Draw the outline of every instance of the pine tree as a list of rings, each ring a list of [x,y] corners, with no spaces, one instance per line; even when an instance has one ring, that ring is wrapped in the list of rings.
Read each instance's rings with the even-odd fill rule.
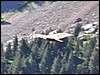
[[[89,73],[89,64],[90,58],[92,54],[92,53],[94,50],[96,42],[96,39],[95,38],[91,38],[85,50],[86,50],[84,55],[85,55],[86,60],[85,63],[85,64],[87,67],[86,73]]]
[[[1,44],[1,74],[3,74],[8,71],[6,71],[5,60],[5,55],[3,47],[3,44]]]
[[[36,60],[35,58],[34,60],[34,55],[31,53],[29,57],[26,59],[24,68],[23,73],[26,74],[35,74],[39,73],[38,64]]]
[[[62,64],[66,64],[64,63],[67,62],[68,58],[68,52],[66,51],[64,55],[62,60],[61,61]]]
[[[39,49],[39,53],[41,60],[43,56],[46,50],[45,50],[47,46],[49,43],[47,40],[42,39],[42,43],[40,47],[37,49]]]
[[[77,69],[76,71],[79,75],[79,73],[84,74],[89,74],[90,72],[89,68],[90,68],[89,64],[91,63],[91,58],[90,58],[92,54],[92,53],[94,50],[96,42],[96,38],[92,38],[88,39],[89,43],[86,43],[83,47],[85,48],[81,49],[84,51],[81,51],[85,54],[83,54],[84,60],[86,62],[84,62],[80,65],[77,66]]]
[[[28,45],[28,46],[31,50],[34,45],[34,42],[32,40]]]
[[[62,66],[60,70],[59,74],[66,74],[65,69],[65,64],[62,64]]]
[[[30,54],[31,50],[28,46],[25,40],[23,38],[21,41],[20,48],[19,46],[21,56],[24,57],[22,56],[26,57]]]
[[[13,53],[11,48],[11,44],[9,43],[8,42],[7,48],[5,54],[5,58],[8,59],[13,59]]]
[[[59,56],[55,58],[51,69],[51,74],[59,74],[59,72],[61,68],[62,64],[61,66],[61,59],[59,57]]]
[[[84,74],[83,71],[85,69],[83,64],[79,64],[77,67],[75,74]]]
[[[3,58],[1,61],[1,74],[4,74],[5,70],[5,64]]]
[[[5,59],[5,54],[3,46],[3,44],[1,44],[1,59]]]
[[[50,73],[51,66],[53,62],[53,58],[51,53],[52,49],[51,51],[51,47],[52,46],[48,45],[45,50],[45,52],[41,61],[39,65],[40,70],[43,74],[46,73]]]
[[[67,48],[70,50],[68,51],[73,50],[74,50],[75,42],[74,37],[69,37],[68,40]],[[68,53],[70,53],[69,51]]]
[[[36,43],[32,48],[31,50],[33,54],[34,56],[35,54],[35,58],[38,58],[39,54],[39,49]]]
[[[74,36],[77,37],[78,36],[80,31],[81,31],[81,26],[79,22],[75,28],[74,32]]]
[[[22,66],[24,60],[22,60],[19,50],[18,52],[17,50],[16,55],[13,62],[10,67],[8,71],[9,74],[22,74],[23,73]]]
[[[68,74],[73,74],[74,72],[74,68],[73,55],[73,51],[71,49],[70,54],[68,60],[65,64],[65,73]]]
[[[89,65],[90,74],[99,74],[99,52],[95,49],[94,49],[90,58]]]
[[[32,48],[32,52],[34,56],[34,59],[36,59],[37,63],[40,63],[41,59],[39,52],[39,49],[36,43]]]
[[[13,54],[15,57],[15,54],[18,49],[18,39],[16,35],[15,38],[13,42],[13,46],[12,51],[13,49]]]

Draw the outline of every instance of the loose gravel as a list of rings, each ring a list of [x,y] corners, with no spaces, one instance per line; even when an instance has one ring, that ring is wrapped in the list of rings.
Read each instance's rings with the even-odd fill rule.
[[[36,9],[36,10],[29,12],[31,11],[24,11],[24,13],[22,12],[19,17],[21,17],[16,19],[16,17],[11,19],[10,18],[11,24],[12,25],[1,25],[1,42],[4,43],[12,38],[13,38],[14,35],[16,35],[24,33],[28,34],[31,33],[32,28],[34,27],[37,34],[38,33],[45,32],[47,30],[51,28],[53,29],[60,28],[60,27],[66,31],[68,30],[68,26],[70,27],[69,25],[73,23],[73,20],[70,24],[66,24],[66,22],[65,21],[69,19],[74,13],[78,13],[81,10],[88,4],[92,1],[57,1],[49,5],[44,6],[46,7]],[[90,22],[91,22],[95,20],[98,21],[99,19],[99,2],[97,2],[95,6],[95,7],[92,8],[89,12],[85,13],[83,17],[81,17],[83,21],[83,24],[86,24],[88,18],[89,23]],[[62,27],[61,25],[60,22],[61,23],[63,23]]]

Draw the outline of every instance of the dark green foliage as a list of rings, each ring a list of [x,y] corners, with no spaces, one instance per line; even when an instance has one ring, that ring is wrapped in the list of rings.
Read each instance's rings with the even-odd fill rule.
[[[28,45],[28,46],[31,50],[33,46],[34,44],[34,43],[32,40]]]
[[[18,49],[18,39],[16,35],[15,38],[13,42],[13,46],[12,51],[13,49],[13,54],[15,57],[15,54]]]
[[[81,31],[81,26],[79,22],[75,28],[74,32],[74,36],[77,37],[78,36],[80,31]]]
[[[22,60],[21,56],[19,51],[16,51],[16,55],[13,62],[10,67],[8,71],[9,74],[21,74],[23,72],[22,69],[22,64],[24,63],[21,63],[25,60]]]
[[[34,60],[34,55],[31,53],[29,57],[26,59],[25,58],[25,62],[23,66],[23,74],[36,74],[38,72],[39,73],[38,69],[39,71],[38,67],[38,63],[37,62],[35,58]]]
[[[21,41],[20,49],[20,53],[23,58],[23,56],[26,57],[30,54],[31,51],[26,42],[23,38]]]
[[[1,59],[4,58],[5,58],[5,54],[3,46],[3,44],[1,44]]]
[[[47,41],[43,39],[42,42],[42,43],[40,47],[41,48],[37,48],[39,49],[39,53],[41,60],[43,56],[46,50],[45,50],[48,44],[48,41]]]
[[[32,48],[32,53],[33,57],[32,57],[36,62],[38,66],[41,60],[40,53],[39,55],[39,50],[37,44],[35,44]]]
[[[99,38],[97,37],[89,38],[88,40],[86,37],[86,41],[82,40],[76,40],[76,38],[78,35],[79,34],[75,34],[75,37],[70,37],[62,39],[64,41],[63,43],[57,42],[56,41],[51,43],[50,41],[42,39],[36,39],[30,43],[28,45],[27,40],[22,39],[20,43],[18,44],[17,40],[18,40],[16,36],[12,50],[10,43],[9,43],[7,47],[7,51],[5,53],[3,50],[3,45],[1,45],[1,66],[1,73],[4,74],[98,74],[99,72],[99,51],[98,46],[99,46],[98,42]],[[75,31],[75,33],[79,33],[77,32]]]
[[[60,70],[59,74],[66,74],[65,69],[65,64],[62,64],[62,66]]]
[[[75,67],[74,68],[73,58],[73,54],[71,50],[67,63],[66,61],[65,66],[65,73],[69,74],[73,74],[74,71],[73,71]]]
[[[6,72],[5,65],[5,55],[4,57],[5,54],[4,53],[3,44],[1,44],[1,74],[4,74],[5,70]]]
[[[40,70],[43,74],[46,73],[50,73],[51,66],[53,62],[52,53],[51,47],[52,46],[48,45],[45,50],[46,50],[41,61],[39,65],[40,69]]]
[[[5,58],[8,59],[13,59],[13,53],[11,48],[11,44],[9,43],[8,42],[7,48],[5,54]]]
[[[94,49],[90,58],[89,64],[90,74],[99,74],[99,51],[98,51],[95,49]]]
[[[1,65],[1,74],[4,74],[5,70],[5,64],[2,58]]]
[[[55,58],[53,62],[51,70],[51,74],[59,74],[60,69],[62,65],[61,64],[61,59],[58,57],[60,56],[56,57]]]

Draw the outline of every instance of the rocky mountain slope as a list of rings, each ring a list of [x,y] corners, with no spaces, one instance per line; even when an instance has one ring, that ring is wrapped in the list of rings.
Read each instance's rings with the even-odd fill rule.
[[[77,18],[81,18],[82,20],[82,25],[86,25],[88,23],[92,23],[96,21],[99,21],[99,2],[97,1],[57,1],[55,2],[50,5],[46,6],[42,8],[39,8],[34,11],[29,11],[27,10],[21,13],[20,14],[20,15],[9,18],[10,19],[6,20],[12,24],[6,25],[1,25],[1,42],[5,44],[6,44],[7,41],[11,39],[16,35],[24,36],[23,35],[23,34],[30,35],[28,34],[32,33],[32,29],[35,28],[35,32],[38,33],[46,33],[49,29],[50,31],[50,27],[53,30],[61,28],[64,32],[68,32],[71,28],[71,24],[73,24],[76,20]]]

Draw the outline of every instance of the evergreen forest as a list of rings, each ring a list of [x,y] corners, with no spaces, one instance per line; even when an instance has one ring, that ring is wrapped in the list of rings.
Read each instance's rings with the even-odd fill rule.
[[[17,36],[15,38],[12,46],[10,42],[7,46],[6,51],[4,51],[3,44],[1,44],[1,73],[4,74],[99,74],[99,48],[98,50],[99,44],[99,36],[96,36],[93,34],[90,34],[86,36],[82,39],[77,39],[77,37],[80,31],[79,29],[76,29],[73,34],[74,36],[69,37],[62,39],[65,42],[59,42],[55,41],[51,42],[50,41],[39,38],[35,39],[35,40],[28,43],[27,40],[23,39],[19,42]],[[91,35],[91,37],[89,36]]]

